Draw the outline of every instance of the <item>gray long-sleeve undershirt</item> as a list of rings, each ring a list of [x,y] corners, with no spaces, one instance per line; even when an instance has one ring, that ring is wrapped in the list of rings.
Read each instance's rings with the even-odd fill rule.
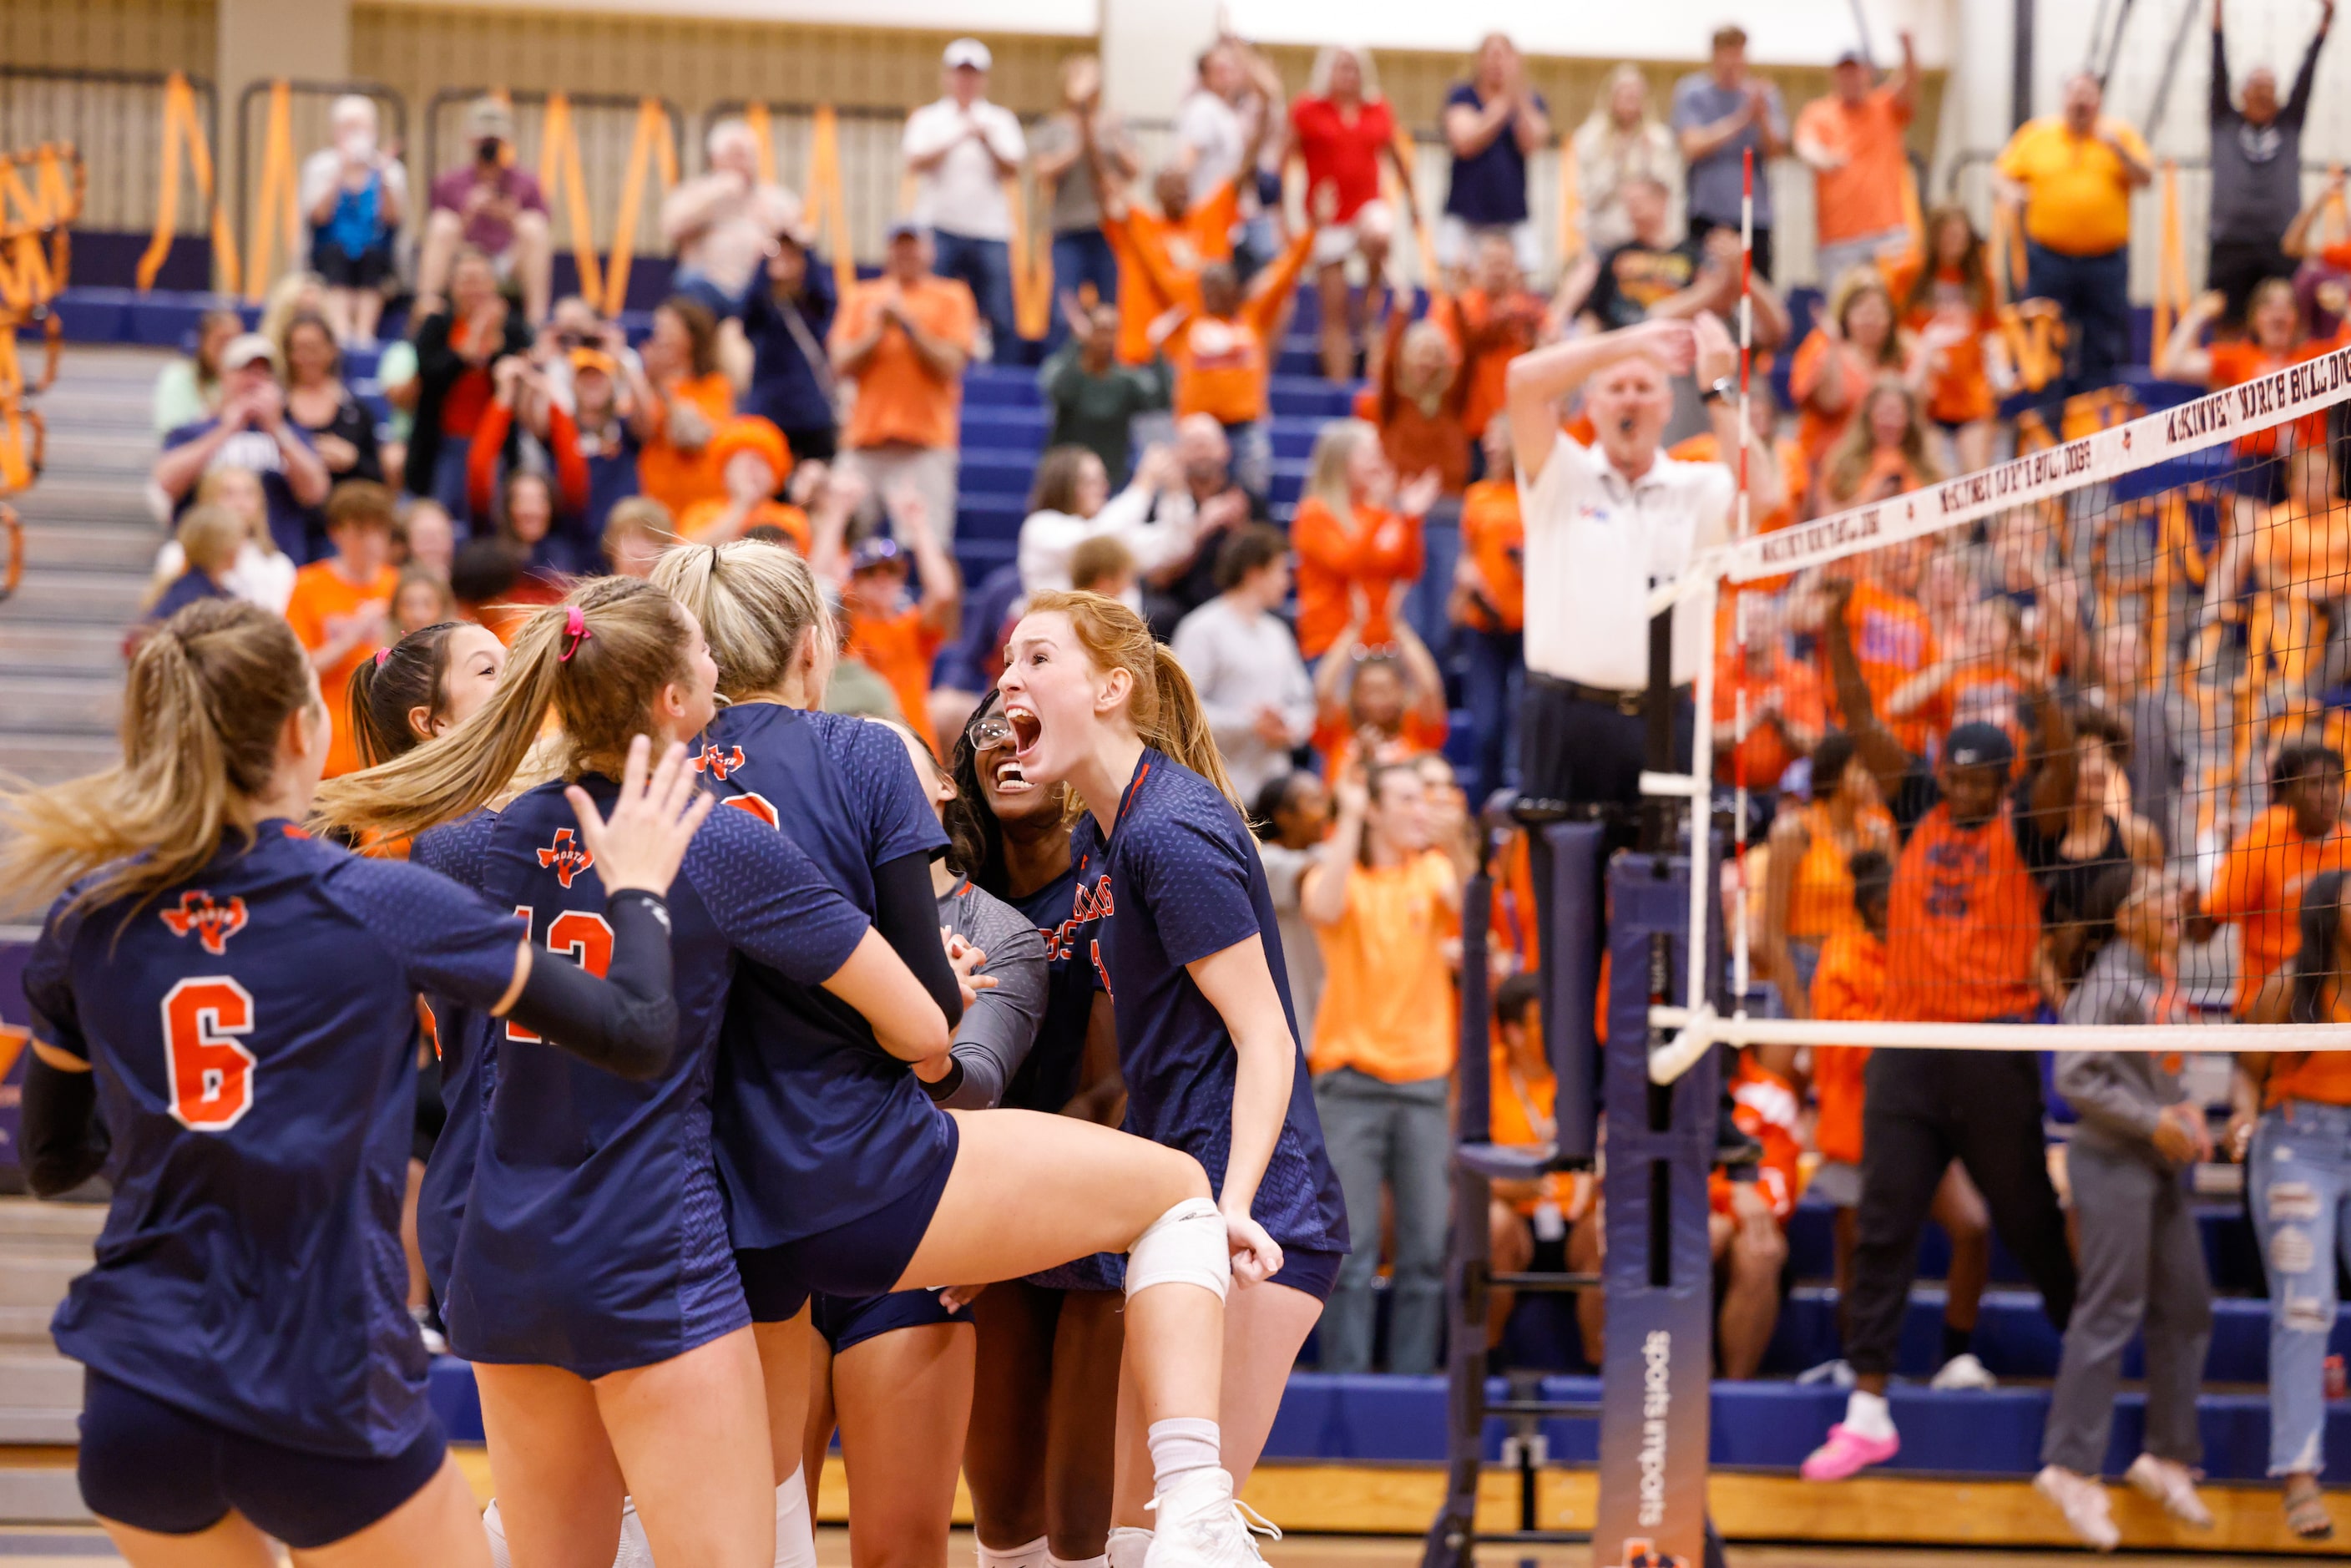
[[[981,989],[957,1026],[951,1053],[963,1069],[963,1082],[942,1103],[944,1108],[979,1110],[996,1106],[1033,1045],[1045,1014],[1048,983],[1047,953],[1041,935],[1026,916],[965,880],[937,900],[940,923],[987,956],[978,974],[997,980],[994,988]]]

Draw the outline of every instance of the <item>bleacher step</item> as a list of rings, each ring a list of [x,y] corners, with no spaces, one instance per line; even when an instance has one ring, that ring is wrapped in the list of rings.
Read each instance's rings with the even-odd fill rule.
[[[7,718],[12,727],[32,727],[61,734],[114,735],[120,721],[122,699],[122,674],[120,668],[82,673],[5,671],[8,688]]]
[[[30,732],[0,728],[0,748],[5,748],[10,770],[33,784],[44,785],[86,776],[113,765],[120,758],[120,747],[110,734],[105,737],[43,731]],[[8,1337],[5,1327],[0,1327],[0,1341]]]
[[[28,564],[21,586],[6,603],[8,615],[66,622],[104,622],[118,629],[127,626],[135,614],[147,581],[142,574],[53,570],[36,564]]]
[[[72,1280],[89,1268],[89,1259],[46,1249],[19,1249],[5,1241],[0,1241],[0,1307],[53,1308],[61,1300]]]
[[[45,511],[25,518],[24,532],[27,563],[37,561],[48,569],[108,571],[132,574],[143,580],[152,573],[161,540],[160,531],[143,522],[78,522],[69,525],[57,519],[56,514]]]

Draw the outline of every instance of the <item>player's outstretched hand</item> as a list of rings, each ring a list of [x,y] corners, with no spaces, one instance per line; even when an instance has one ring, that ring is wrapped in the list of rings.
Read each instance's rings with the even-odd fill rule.
[[[1225,1213],[1234,1283],[1244,1287],[1259,1284],[1280,1271],[1283,1265],[1283,1251],[1261,1225],[1248,1214]]]
[[[648,778],[649,740],[641,734],[632,741],[619,792],[609,819],[600,813],[588,794],[575,784],[565,790],[580,822],[581,836],[608,894],[637,888],[664,896],[696,831],[716,801],[715,796],[700,789],[686,763],[684,745],[672,743]]]

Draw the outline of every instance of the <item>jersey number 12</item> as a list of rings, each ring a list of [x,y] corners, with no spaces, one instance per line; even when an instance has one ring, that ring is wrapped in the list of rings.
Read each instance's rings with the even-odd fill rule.
[[[594,976],[604,977],[611,961],[614,938],[611,929],[601,915],[569,909],[559,914],[550,923],[546,939],[549,953],[568,956]],[[531,1042],[540,1041],[543,1037],[510,1020],[505,1028],[507,1040]],[[530,905],[517,905],[516,914],[528,923],[534,917]]]

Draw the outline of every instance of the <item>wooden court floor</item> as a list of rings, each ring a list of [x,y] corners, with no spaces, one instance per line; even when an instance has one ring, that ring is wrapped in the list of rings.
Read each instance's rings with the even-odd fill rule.
[[[2054,1568],[2082,1564],[2089,1555],[2084,1552],[1932,1552],[1872,1548],[1742,1547],[1731,1551],[1731,1568]],[[1270,1568],[1408,1568],[1418,1562],[1418,1543],[1395,1538],[1316,1537],[1296,1537],[1265,1547]],[[7,1568],[101,1568],[122,1562],[95,1530],[0,1528],[0,1564]],[[2137,1568],[2275,1568],[2281,1558],[2125,1554],[2114,1560]],[[1512,1568],[1522,1563],[1541,1568],[1589,1568],[1590,1553],[1583,1549],[1560,1549],[1532,1555],[1498,1549],[1480,1553],[1480,1568]],[[829,1527],[819,1532],[819,1559],[821,1568],[850,1568],[846,1531]],[[972,1568],[974,1559],[969,1533],[958,1531],[951,1545],[946,1568]]]

